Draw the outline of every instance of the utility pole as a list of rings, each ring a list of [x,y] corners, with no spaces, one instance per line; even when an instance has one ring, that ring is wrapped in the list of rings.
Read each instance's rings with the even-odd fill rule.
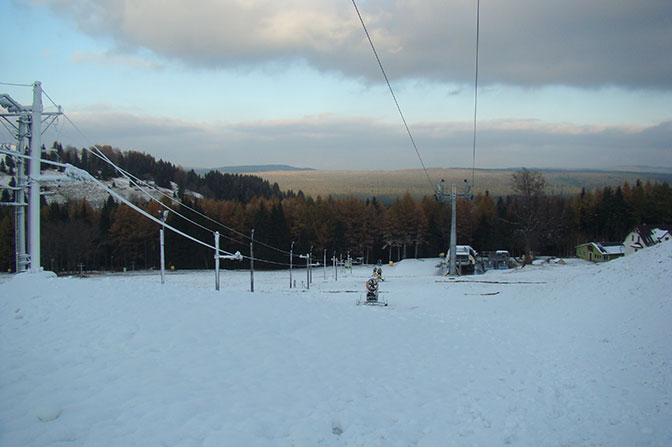
[[[306,269],[307,275],[306,284],[308,291],[310,288],[310,281],[309,283],[310,275],[310,271],[309,273],[310,265],[310,255],[308,254],[304,255],[299,255],[299,258],[306,259],[306,263],[307,271]]]
[[[215,241],[215,253],[214,257],[215,263],[215,290],[218,291],[220,290],[220,278],[219,274],[220,268],[220,249],[219,245],[220,241],[220,235],[218,231],[215,231],[214,235]]]
[[[254,258],[253,251],[254,233],[255,229],[252,229],[251,232],[250,253],[250,265],[251,283],[251,287],[250,291],[254,293]]]
[[[164,239],[165,225],[166,221],[169,211],[167,210],[158,211],[162,221],[162,226],[160,230],[160,257],[161,279],[161,284],[165,284],[165,266]]]
[[[460,194],[457,193],[457,184],[451,184],[451,193],[449,194],[445,193],[443,189],[445,185],[445,180],[442,179],[440,184],[437,185],[437,190],[435,196],[437,199],[443,201],[446,197],[450,197],[451,203],[451,225],[450,246],[449,275],[453,276],[456,275],[456,201],[457,197],[464,197],[466,201],[473,200],[473,194],[470,194],[471,186],[466,179],[464,180],[465,186],[465,192]]]
[[[239,251],[233,254],[220,255],[220,235],[218,231],[215,231],[214,235],[215,239],[215,252],[214,256],[215,262],[215,287],[216,291],[220,291],[220,260],[233,260],[242,261],[243,258]]]
[[[30,156],[29,183],[30,187],[28,209],[29,224],[28,231],[29,240],[28,247],[30,258],[30,270],[33,274],[39,272],[41,264],[40,243],[40,195],[41,141],[41,117],[43,109],[42,100],[42,90],[40,81],[36,81],[33,85],[33,96],[30,145]]]
[[[309,283],[312,283],[312,254],[313,246],[311,245],[309,253],[309,261],[308,265],[309,277]]]
[[[289,276],[289,287],[291,290],[292,286],[292,278],[293,258],[293,247],[295,242],[293,241],[292,240],[290,248],[289,263],[290,267]]]

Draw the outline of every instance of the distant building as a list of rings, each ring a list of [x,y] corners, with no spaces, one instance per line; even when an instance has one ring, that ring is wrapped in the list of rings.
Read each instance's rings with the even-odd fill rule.
[[[672,239],[672,225],[638,225],[627,235],[624,242],[625,250],[625,254],[628,255],[643,249],[671,239]]]
[[[576,254],[579,258],[594,262],[605,262],[620,257],[624,255],[624,245],[619,242],[590,242],[576,246]]]

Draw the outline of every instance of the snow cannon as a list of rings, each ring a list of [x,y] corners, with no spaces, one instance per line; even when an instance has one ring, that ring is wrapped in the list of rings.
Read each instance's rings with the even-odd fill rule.
[[[374,277],[367,280],[366,284],[366,288],[367,292],[366,299],[367,302],[378,302],[378,287],[379,289],[378,278]]]
[[[386,306],[389,304],[379,299],[379,280],[376,275],[367,280],[366,285],[366,300],[362,301],[361,298],[357,301],[357,305],[363,304],[372,305]]]

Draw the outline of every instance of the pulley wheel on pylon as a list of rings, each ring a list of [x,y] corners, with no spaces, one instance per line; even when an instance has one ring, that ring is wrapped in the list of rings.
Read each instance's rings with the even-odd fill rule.
[[[371,292],[375,292],[378,288],[378,281],[374,278],[372,278],[367,281],[366,286],[367,290]]]

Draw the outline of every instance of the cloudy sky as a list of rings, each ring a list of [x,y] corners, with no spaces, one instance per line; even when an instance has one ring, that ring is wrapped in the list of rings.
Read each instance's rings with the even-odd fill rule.
[[[351,0],[9,0],[0,2],[3,42],[1,49],[0,83],[29,84],[37,80],[80,130],[80,134],[63,120],[44,137],[79,147],[100,144],[141,151],[186,167],[281,163],[321,169],[396,169],[421,167]],[[480,51],[476,167],[599,168],[640,165],[672,167],[672,8],[669,0],[482,0],[480,7]],[[476,0],[358,0],[358,5],[426,167],[471,167],[476,34]],[[0,91],[26,104],[31,102],[31,88],[0,84]],[[11,135],[0,126],[0,142],[11,142]]]

